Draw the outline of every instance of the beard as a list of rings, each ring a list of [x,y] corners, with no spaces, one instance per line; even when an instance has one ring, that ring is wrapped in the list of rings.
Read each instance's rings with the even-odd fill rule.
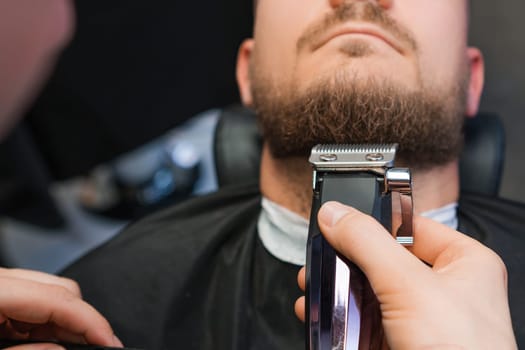
[[[456,86],[440,89],[421,88],[416,91],[406,89],[386,80],[369,79],[365,81],[351,78],[343,73],[338,74],[330,79],[318,80],[302,91],[291,84],[286,88],[266,79],[262,72],[252,69],[252,86],[253,104],[264,139],[274,158],[308,157],[312,147],[318,144],[373,144],[398,143],[399,147],[396,156],[396,166],[408,166],[414,170],[425,170],[451,162],[459,157],[463,144],[463,131],[468,75],[465,73]]]

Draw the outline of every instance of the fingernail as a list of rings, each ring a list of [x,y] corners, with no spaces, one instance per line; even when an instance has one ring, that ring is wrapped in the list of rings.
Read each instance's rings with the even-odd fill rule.
[[[321,208],[319,212],[318,219],[322,223],[331,227],[335,225],[340,219],[350,212],[350,208],[337,202],[326,202]]]
[[[47,347],[44,349],[49,350],[67,350],[64,347],[60,346],[56,345],[58,346],[53,346]]]
[[[22,348],[26,349],[27,346],[27,349],[30,350],[66,350],[65,348],[57,344],[35,344],[33,348],[33,344],[31,345],[27,345]],[[19,346],[15,347],[18,348],[18,347]]]
[[[113,342],[114,346],[119,347],[123,347],[123,343],[120,340],[115,334],[113,337]]]

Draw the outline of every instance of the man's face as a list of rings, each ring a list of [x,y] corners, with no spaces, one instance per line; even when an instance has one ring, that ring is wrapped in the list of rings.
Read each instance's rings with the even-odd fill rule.
[[[255,106],[259,110],[273,113],[277,110],[283,110],[282,106],[266,106],[270,101],[299,103],[304,105],[327,91],[335,93],[344,102],[345,89],[353,101],[365,102],[377,110],[387,110],[390,99],[405,105],[426,95],[432,104],[447,104],[443,110],[429,113],[434,117],[438,114],[475,114],[482,83],[482,66],[479,52],[467,48],[467,5],[465,0],[387,0],[383,1],[347,0],[259,0],[255,24],[254,41],[245,45],[248,64],[243,65],[241,48],[238,73],[243,100],[246,104]],[[314,105],[315,109],[334,109],[333,105]],[[449,128],[458,128],[458,122],[454,125],[447,121]],[[346,111],[355,109],[337,103]],[[263,115],[261,120],[264,132],[266,122]],[[354,142],[350,140],[332,140],[331,142]],[[291,108],[296,114],[302,108]],[[280,120],[270,120],[273,125]],[[376,97],[382,100],[375,104]],[[422,107],[428,108],[427,103],[423,103]],[[380,96],[373,96],[376,92],[380,92]],[[331,140],[318,140],[324,143]],[[310,130],[316,126],[309,125]]]
[[[448,86],[456,81],[466,61],[467,9],[465,0],[389,0],[387,5],[382,6],[379,1],[349,0],[259,0],[254,35],[256,41],[253,59],[257,69],[285,87],[306,88],[319,79],[343,72],[363,81],[370,77],[387,79],[409,89],[419,89],[425,86]]]
[[[24,107],[35,93],[52,66],[54,60],[71,35],[73,28],[73,15],[70,0],[0,0],[0,140],[14,122],[16,117],[20,115]]]

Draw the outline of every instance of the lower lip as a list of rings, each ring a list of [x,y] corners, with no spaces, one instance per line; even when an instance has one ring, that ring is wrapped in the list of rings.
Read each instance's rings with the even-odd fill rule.
[[[385,40],[375,35],[364,33],[354,32],[350,32],[352,33],[346,33],[340,34],[330,39],[330,41],[341,37],[348,37],[365,38],[380,41],[390,46]]]
[[[338,42],[345,41],[360,40],[369,44],[374,45],[374,47],[380,48],[382,47],[392,49],[396,51],[398,50],[389,43],[382,38],[374,35],[363,33],[346,33],[342,34],[336,36],[332,38],[321,46],[323,46],[328,44],[333,41],[336,46]]]

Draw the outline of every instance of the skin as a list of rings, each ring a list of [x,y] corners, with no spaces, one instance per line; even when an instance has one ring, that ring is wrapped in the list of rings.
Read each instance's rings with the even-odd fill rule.
[[[1,76],[0,93],[0,140],[6,134],[22,113],[24,108],[32,99],[52,67],[56,56],[72,35],[74,21],[71,3],[67,0],[1,0],[0,5],[0,72]],[[21,340],[33,339],[56,340],[75,343],[122,347],[106,319],[91,306],[82,300],[78,285],[71,280],[33,271],[0,268],[0,337]],[[44,343],[18,346],[8,349],[13,350],[63,349],[55,344]]]
[[[354,209],[335,202],[324,204],[318,215],[320,227],[325,237],[333,247],[358,265],[366,275],[379,301],[387,343],[390,349],[518,349],[513,333],[507,297],[507,274],[502,260],[492,251],[478,242],[443,225],[422,217],[414,218],[415,243],[410,252],[395,241],[387,231],[374,219]],[[299,318],[304,320],[305,301],[303,296],[296,302],[296,312]],[[303,267],[298,277],[300,288],[305,289],[305,272]]]
[[[258,2],[253,38],[244,42],[238,52],[237,77],[243,103],[247,106],[253,105],[250,69],[252,65],[280,86],[302,90],[311,85],[318,77],[345,74],[355,78],[356,84],[368,77],[387,79],[408,89],[417,89],[423,86],[449,87],[456,83],[459,73],[466,64],[470,73],[465,114],[473,117],[477,112],[483,84],[484,70],[482,57],[480,51],[467,45],[468,11],[467,1],[449,0],[440,1],[424,0],[393,0],[376,2],[412,39],[416,49],[407,40],[399,39],[393,34],[367,22],[348,22],[323,31],[312,45],[297,49],[300,38],[327,15],[342,4],[342,0],[262,0]],[[268,198],[308,218],[310,205],[311,169],[306,159],[292,159],[280,160],[273,158],[268,149],[264,146],[261,170],[261,191]],[[456,201],[459,195],[458,163],[454,161],[450,164],[414,174],[414,199],[416,212],[426,211]],[[369,54],[358,58],[347,55],[340,50],[346,45],[353,45],[364,42],[372,49]],[[323,39],[343,29],[345,34],[337,36],[327,41]],[[390,38],[387,42],[376,35],[362,34],[367,31],[377,32],[382,38]],[[365,3],[365,1],[352,0],[347,2]],[[424,181],[430,177],[434,181]]]
[[[109,346],[122,346],[115,337],[107,321],[90,306],[81,300],[79,288],[73,281],[32,271],[0,269],[0,278],[3,287],[0,293],[0,319],[2,336],[26,339],[32,336],[58,339],[82,343],[90,343]],[[9,14],[0,23],[13,26],[8,29],[19,28],[11,18],[15,18],[15,14],[22,16],[31,14],[36,17],[28,17],[25,28],[35,32],[13,31],[8,38],[5,30],[0,30],[1,52],[15,52],[17,56],[3,55],[0,67],[5,74],[4,79],[8,88],[1,89],[2,107],[0,111],[3,131],[10,124],[6,121],[17,114],[35,91],[35,85],[48,71],[52,58],[67,39],[69,22],[67,16],[52,17],[67,12],[63,6],[68,6],[62,1],[41,2],[47,6],[26,0],[2,1],[0,5],[0,14]],[[419,264],[417,260],[391,241],[376,223],[349,209],[350,213],[340,209],[331,214],[320,213],[320,220],[323,230],[332,244],[358,264],[368,276],[383,305],[393,305],[393,315],[414,312],[410,307],[403,309],[398,293],[403,290],[403,286],[390,286],[383,278],[384,268],[390,268],[391,276],[396,276],[386,252],[420,275],[432,286],[427,292],[443,291],[425,265]],[[499,325],[511,323],[507,313],[501,313],[505,293],[498,287],[503,283],[492,283],[506,278],[500,260],[476,243],[459,239],[454,231],[443,234],[444,228],[423,220],[421,224],[416,222],[417,241],[422,242],[414,247],[414,254],[432,265],[443,275],[452,275],[450,293],[454,297],[457,291],[452,282],[463,276],[468,277],[472,271],[454,264],[460,257],[468,268],[479,267],[474,282],[485,281],[494,286],[489,292],[490,300],[494,300],[492,313],[483,313],[486,319],[490,314],[492,322],[490,332],[483,325],[479,318],[467,318],[468,323],[474,322],[480,334],[492,334],[496,331],[499,338],[498,347],[511,344],[508,329]],[[297,18],[308,14],[313,15],[322,8],[327,11],[339,3],[335,0],[326,2],[317,1],[314,7],[304,6],[304,1],[295,0],[284,3],[278,0],[265,0],[262,13],[271,13],[268,3],[276,7],[280,4],[285,6],[283,13],[295,13]],[[304,74],[306,81],[315,77],[314,66],[331,50],[320,50],[319,55],[301,54],[296,66],[298,76]],[[358,234],[365,229],[371,232],[370,243],[384,259],[369,259],[360,255],[359,246],[353,243],[351,233]],[[246,79],[241,86],[245,103],[250,105],[247,66],[254,41],[243,44],[240,66],[246,69],[239,74]],[[404,329],[408,326],[421,325],[415,316],[407,320],[393,316],[386,324],[387,333],[398,334],[397,329]],[[416,69],[407,62],[399,71],[406,73],[407,85],[416,80]],[[433,232],[439,230],[441,240],[425,243],[419,232]],[[60,348],[51,344],[19,346],[11,349],[26,350]],[[427,339],[441,341],[443,333],[429,334],[428,329],[423,329],[426,333],[424,345],[435,345]],[[324,74],[341,65],[343,58],[338,57],[339,62],[331,60],[319,73]],[[390,338],[391,347],[409,348],[405,338]],[[448,323],[443,325],[443,329],[452,333],[448,339],[462,338],[457,329]],[[377,56],[376,74],[385,74],[387,65]],[[480,57],[470,49],[467,54],[474,67],[480,64]],[[436,310],[423,310],[423,321],[434,321]],[[480,297],[478,303],[471,300],[460,300],[462,304],[469,301],[472,307],[485,306],[486,299]],[[471,90],[478,91],[481,79],[476,75],[471,82]],[[479,341],[476,343],[461,342],[457,342],[475,348],[488,344]],[[396,5],[392,1],[382,1],[380,5],[394,9]],[[286,64],[295,61],[285,59],[281,68],[287,73]],[[285,23],[289,16],[278,16],[277,21]],[[264,192],[269,191],[267,179],[263,184]],[[469,99],[469,105],[476,106],[478,101]],[[479,261],[486,262],[480,274]],[[310,10],[305,12],[291,11],[302,8]],[[446,80],[446,75],[434,74],[436,78],[440,77]],[[465,290],[464,283],[459,282],[461,291]],[[452,0],[442,1],[450,6]],[[359,40],[377,40],[369,38],[360,38]],[[259,37],[265,36],[258,29]],[[421,247],[433,247],[427,251]],[[294,25],[302,23],[293,20]],[[282,49],[287,47],[282,41]],[[265,161],[272,163],[271,157]],[[301,311],[301,301],[297,310]],[[405,62],[398,57],[398,62]],[[396,79],[404,80],[399,75]],[[412,6],[418,4],[413,0]],[[418,301],[417,294],[413,300]],[[461,319],[460,311],[457,319]],[[267,45],[272,41],[266,40]]]
[[[68,342],[83,344],[92,344],[121,347],[121,343],[115,336],[108,322],[91,306],[82,300],[79,287],[74,281],[68,279],[34,271],[0,268],[0,282],[2,286],[0,293],[0,337],[23,340],[30,339],[53,339]],[[19,350],[29,350],[40,349],[46,345],[45,349],[62,349],[58,346],[50,344],[36,344],[34,345],[25,345],[12,348]]]
[[[68,0],[50,0],[42,1],[20,0],[2,0],[0,4],[0,54],[0,68],[2,84],[0,86],[0,138],[3,138],[10,128],[21,115],[23,110],[32,99],[49,73],[57,55],[72,35],[74,22],[72,6]]]
[[[346,74],[358,84],[370,77],[389,80],[407,89],[417,89],[424,87],[449,88],[457,82],[457,76],[465,66],[469,74],[465,115],[472,117],[477,113],[484,77],[483,59],[478,49],[467,46],[468,2],[459,0],[387,0],[375,1],[412,40],[404,40],[369,23],[350,21],[317,35],[310,45],[299,45],[302,37],[326,15],[343,4],[345,0],[258,0],[253,38],[243,43],[238,54],[237,77],[243,103],[247,106],[253,105],[251,68],[256,68],[276,86],[304,90],[321,77]],[[463,349],[515,349],[516,344],[512,330],[507,298],[505,265],[494,252],[460,233],[427,219],[417,217],[414,222],[416,243],[410,251],[402,247],[373,219],[355,210],[337,203],[324,205],[319,214],[320,227],[327,240],[340,252],[358,265],[367,276],[380,302],[387,342],[392,349],[438,348]],[[304,158],[276,160],[265,145],[261,164],[261,191],[266,197],[307,218],[310,214],[311,182],[311,167]],[[414,200],[416,213],[436,208],[457,201],[459,194],[458,160],[449,164],[414,174]],[[368,46],[368,53],[359,57],[345,54],[344,47],[362,45]],[[304,298],[297,301],[296,310],[300,318],[304,318]],[[304,289],[304,269],[299,276],[299,284]],[[347,2],[362,3],[373,0],[348,0]],[[345,34],[332,37],[342,27]]]

